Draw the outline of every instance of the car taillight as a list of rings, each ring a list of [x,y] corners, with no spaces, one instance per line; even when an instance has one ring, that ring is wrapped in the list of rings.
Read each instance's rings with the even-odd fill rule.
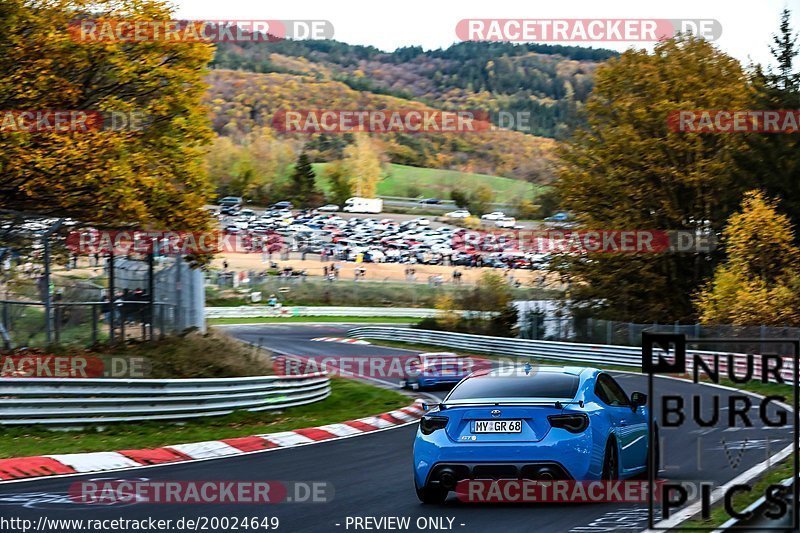
[[[444,417],[432,416],[423,416],[420,422],[420,429],[423,434],[428,435],[439,429],[442,429],[446,427],[449,418]]]
[[[585,414],[564,414],[560,415],[552,415],[547,417],[552,427],[564,429],[572,433],[581,433],[589,426],[589,417]]]

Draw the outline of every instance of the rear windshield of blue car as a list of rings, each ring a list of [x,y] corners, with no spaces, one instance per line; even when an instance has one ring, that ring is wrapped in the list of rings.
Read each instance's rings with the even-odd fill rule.
[[[489,375],[471,378],[462,383],[452,391],[449,400],[505,398],[574,398],[579,384],[579,376],[559,373],[541,372],[525,376],[497,376]]]

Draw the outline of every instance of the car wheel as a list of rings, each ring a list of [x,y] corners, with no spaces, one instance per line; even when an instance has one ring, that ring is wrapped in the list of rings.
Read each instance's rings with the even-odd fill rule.
[[[610,439],[607,444],[604,456],[602,475],[602,480],[616,480],[619,476],[619,468],[617,447],[614,440]]]
[[[418,381],[417,383],[416,381],[410,383],[410,387],[412,391],[417,391],[421,390],[421,388]]]
[[[421,489],[415,487],[418,499],[424,504],[441,504],[445,502],[449,491],[442,488],[426,486]]]

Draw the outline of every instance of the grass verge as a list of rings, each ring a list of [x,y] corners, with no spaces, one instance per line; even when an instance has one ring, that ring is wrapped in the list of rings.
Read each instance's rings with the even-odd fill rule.
[[[158,447],[167,445],[237,437],[291,430],[345,421],[380,413],[407,406],[412,402],[410,398],[395,391],[376,387],[359,381],[332,377],[332,395],[322,402],[287,409],[281,412],[239,412],[224,416],[170,424],[141,422],[106,426],[102,429],[88,429],[72,432],[57,432],[41,428],[0,428],[0,458],[19,457],[46,454],[58,454]]]

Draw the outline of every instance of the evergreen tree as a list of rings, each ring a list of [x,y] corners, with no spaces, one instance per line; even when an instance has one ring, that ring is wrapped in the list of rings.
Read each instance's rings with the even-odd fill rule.
[[[291,182],[292,190],[290,191],[291,195],[299,206],[306,207],[312,207],[317,206],[321,203],[322,195],[316,186],[316,177],[308,156],[304,150],[298,158],[294,172],[291,177]]]
[[[800,223],[800,136],[796,132],[791,134],[763,133],[755,133],[747,135],[747,143],[750,149],[739,156],[741,166],[750,174],[756,176],[758,184],[771,196],[781,199],[781,206],[794,223]],[[790,11],[784,10],[781,17],[779,34],[773,36],[773,45],[770,50],[777,63],[777,68],[765,71],[757,66],[752,79],[756,94],[755,108],[761,110],[800,110],[800,72],[796,59],[800,50],[797,43],[797,37],[792,31],[790,24]]]

